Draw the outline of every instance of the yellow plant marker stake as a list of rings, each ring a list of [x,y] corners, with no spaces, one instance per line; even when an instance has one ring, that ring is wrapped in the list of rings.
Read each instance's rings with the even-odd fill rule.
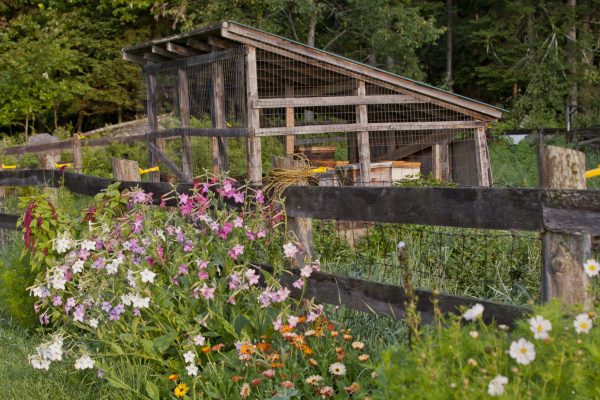
[[[141,176],[142,175],[152,172],[157,172],[160,170],[159,167],[160,166],[157,166],[153,167],[146,169],[139,168],[139,172]]]
[[[9,165],[1,164],[1,166],[2,170],[7,169],[15,169],[18,167],[15,165]]]
[[[68,168],[72,167],[72,163],[56,163],[55,166],[55,168],[59,169],[64,167]]]
[[[313,174],[325,173],[327,171],[327,167],[317,167],[319,168],[314,168],[309,171]]]
[[[600,176],[600,165],[598,165],[597,168],[587,171],[586,170],[585,177],[586,179],[590,179],[591,178]]]

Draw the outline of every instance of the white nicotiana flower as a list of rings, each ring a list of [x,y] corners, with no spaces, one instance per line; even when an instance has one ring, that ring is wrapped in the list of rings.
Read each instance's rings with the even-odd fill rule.
[[[154,283],[154,280],[157,274],[145,268],[144,270],[140,272],[140,274],[142,282],[147,283]]]
[[[513,341],[510,347],[509,354],[517,363],[521,364],[526,365],[535,360],[536,354],[535,350],[535,346],[530,342],[522,338],[517,341]]]
[[[92,369],[94,366],[94,361],[89,355],[85,354],[75,361],[75,369],[79,370]]]
[[[193,363],[195,359],[196,355],[193,351],[190,350],[183,354],[184,359],[186,363]]]
[[[131,294],[123,294],[125,295],[121,295],[121,303],[126,306],[130,306],[132,303],[132,298],[135,297]]]
[[[529,320],[530,330],[534,333],[534,338],[540,340],[544,340],[549,337],[548,333],[552,328],[551,322],[540,315],[537,315]]]
[[[583,265],[585,273],[590,277],[594,277],[598,275],[600,272],[600,265],[597,261],[592,259],[589,259],[585,261]]]
[[[402,250],[406,247],[406,243],[403,241],[399,241],[396,247],[398,252]]]
[[[83,250],[91,251],[96,250],[96,243],[93,241],[87,240],[85,240],[80,244],[80,248]]]
[[[488,393],[492,396],[499,396],[503,394],[504,392],[504,387],[508,382],[508,378],[504,376],[500,375],[498,375],[493,379],[492,379],[488,385]]]
[[[163,230],[156,230],[156,234],[162,241],[166,241],[166,238],[164,234]]]
[[[49,370],[49,369],[51,362],[48,360],[39,355],[33,355],[28,358],[32,367],[36,369],[40,369]]]
[[[42,298],[44,295],[45,288],[44,287],[40,285],[41,286],[34,287],[31,292],[33,296],[40,298]]]
[[[143,297],[136,295],[135,295],[131,297],[131,302],[132,306],[139,309],[148,308],[150,304],[150,298],[148,297]]]
[[[55,242],[55,249],[59,254],[63,254],[65,253],[72,248],[73,244],[73,242],[71,238],[69,233],[68,232],[61,235],[59,235]]]
[[[593,322],[587,313],[583,313],[578,315],[577,315],[573,323],[575,329],[578,334],[583,333],[588,333],[591,329],[593,325]]]
[[[189,376],[196,376],[198,373],[198,368],[197,366],[193,364],[190,364],[186,366],[186,369]]]
[[[135,288],[136,286],[135,276],[134,275],[132,270],[130,268],[127,272],[127,277],[126,277],[129,286]]]
[[[67,281],[66,280],[64,275],[64,271],[62,268],[58,268],[60,269],[55,270],[51,277],[49,282],[51,287],[58,290],[65,290],[65,285]]]
[[[481,317],[483,313],[484,309],[483,305],[477,303],[463,314],[464,319],[469,321],[473,321]]]
[[[192,338],[193,340],[194,345],[199,346],[204,346],[206,338],[203,335],[199,334]]]
[[[93,319],[89,319],[88,322],[89,326],[91,326],[93,328],[97,328],[98,324],[98,320],[95,318],[91,318]]]
[[[118,273],[118,268],[123,262],[123,258],[121,257],[117,257],[107,264],[105,268],[107,273],[111,275],[114,275]]]
[[[83,271],[84,263],[84,261],[79,259],[73,264],[71,268],[74,274],[75,274],[79,273]]]

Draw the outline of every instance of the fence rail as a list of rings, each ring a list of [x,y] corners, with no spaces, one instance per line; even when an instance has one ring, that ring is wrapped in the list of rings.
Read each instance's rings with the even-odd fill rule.
[[[549,230],[571,233],[600,234],[600,190],[462,188],[352,187],[348,188],[330,187],[302,187],[289,187],[285,193],[285,205],[288,217],[383,222],[489,229],[511,229],[542,232]],[[310,278],[305,294],[322,302],[399,318],[404,317],[406,295],[401,287],[319,272]],[[109,179],[53,170],[20,170],[16,171],[0,171],[0,186],[32,186],[63,187],[77,194],[94,195],[115,181]],[[460,306],[469,306],[478,302],[486,307],[486,319],[508,324],[525,313],[529,308],[497,303],[470,297],[443,294],[438,296],[440,309],[446,313],[457,313]],[[154,194],[154,203],[161,202],[161,197],[175,189],[180,193],[191,190],[192,184],[180,184],[175,187],[171,184],[150,182],[122,182],[121,188],[139,187]],[[422,312],[426,321],[433,316],[433,295],[430,291],[418,290],[418,310]],[[16,215],[0,214],[0,228],[16,229]],[[282,283],[295,293],[292,283],[297,272],[282,277]],[[257,266],[266,270],[269,266]]]

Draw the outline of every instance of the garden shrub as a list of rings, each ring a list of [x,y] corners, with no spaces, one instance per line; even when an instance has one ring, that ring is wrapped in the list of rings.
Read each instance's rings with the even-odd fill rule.
[[[600,329],[593,327],[598,310],[583,313],[556,301],[541,307],[536,307],[530,316],[518,321],[512,331],[505,326],[495,324],[485,325],[480,318],[482,307],[476,307],[465,312],[462,319],[476,320],[465,324],[457,316],[439,320],[424,330],[423,335],[410,346],[396,346],[384,352],[379,370],[376,398],[389,399],[481,399],[496,396],[513,399],[583,399],[600,398],[600,388],[597,367],[600,360]]]
[[[93,370],[117,391],[135,398],[285,398],[324,398],[354,393],[360,398],[370,391],[371,359],[364,344],[348,330],[327,320],[320,307],[308,299],[292,299],[288,288],[282,287],[277,279],[283,271],[284,262],[293,265],[299,246],[286,239],[283,214],[277,204],[265,204],[262,192],[239,186],[233,180],[195,181],[193,192],[186,194],[173,193],[162,199],[161,207],[151,207],[152,194],[137,190],[121,193],[115,184],[97,196],[95,205],[80,218],[45,216],[61,223],[55,235],[41,230],[44,241],[36,236],[45,219],[25,218],[24,227],[30,230],[31,250],[44,252],[45,269],[31,289],[36,301],[35,308],[48,337],[30,357],[31,366],[48,370],[54,361],[72,358],[76,370]],[[298,266],[302,277],[293,284],[298,290],[321,264],[313,261]],[[271,274],[253,264],[257,259],[274,266]],[[33,210],[43,210],[43,199],[33,199]],[[165,207],[168,201],[174,201],[178,207]]]
[[[33,311],[33,300],[25,289],[33,284],[36,276],[31,270],[29,263],[29,257],[21,258],[22,243],[19,241],[10,241],[2,250],[2,260],[0,260],[0,312],[24,328],[33,328],[35,325],[36,317]]]

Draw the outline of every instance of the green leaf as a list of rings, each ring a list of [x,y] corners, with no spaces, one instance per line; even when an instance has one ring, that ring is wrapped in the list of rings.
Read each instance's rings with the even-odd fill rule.
[[[173,331],[170,332],[164,335],[158,337],[154,339],[154,345],[157,350],[162,354],[163,353],[170,347],[177,335],[177,332]]]
[[[155,384],[150,381],[146,381],[146,391],[149,397],[154,400],[154,399],[159,400],[160,398],[160,393],[158,388]]]

